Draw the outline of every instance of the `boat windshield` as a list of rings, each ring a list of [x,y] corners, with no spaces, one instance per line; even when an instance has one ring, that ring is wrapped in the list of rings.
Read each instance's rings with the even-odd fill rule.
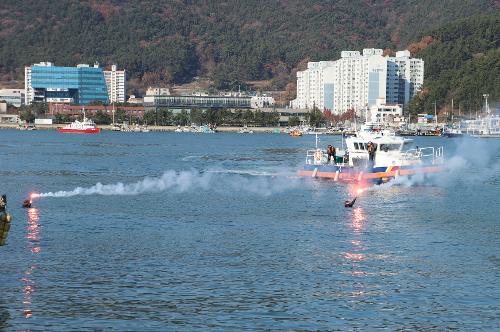
[[[394,151],[399,151],[401,147],[401,144],[380,144],[379,152],[380,151],[385,151],[383,152]]]

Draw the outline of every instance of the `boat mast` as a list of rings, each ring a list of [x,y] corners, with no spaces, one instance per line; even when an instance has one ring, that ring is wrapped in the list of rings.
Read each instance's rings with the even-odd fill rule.
[[[437,109],[436,100],[434,103],[434,109],[435,115],[434,113],[435,123],[437,123]]]
[[[490,134],[491,130],[491,123],[490,112],[489,108],[488,101],[489,94],[483,94],[483,96],[485,99],[485,110],[487,115],[486,118],[486,125],[487,133]]]

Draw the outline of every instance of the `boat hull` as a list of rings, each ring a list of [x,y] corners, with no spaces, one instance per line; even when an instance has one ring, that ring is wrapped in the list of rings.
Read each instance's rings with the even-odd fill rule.
[[[95,134],[100,133],[101,129],[99,128],[80,129],[73,129],[57,128],[57,131],[63,133],[71,133],[90,134]]]
[[[448,138],[458,138],[463,137],[463,134],[459,133],[443,133],[442,136]]]
[[[324,165],[305,165],[303,169],[298,172],[298,176],[309,177],[324,178],[331,179],[342,182],[356,182],[363,181],[384,182],[399,176],[409,176],[417,174],[423,174],[438,173],[442,171],[442,167],[437,165],[419,166],[393,166],[385,167],[363,168],[359,168],[348,166]]]

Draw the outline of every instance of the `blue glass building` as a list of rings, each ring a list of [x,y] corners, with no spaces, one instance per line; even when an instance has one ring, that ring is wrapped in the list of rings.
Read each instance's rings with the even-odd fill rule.
[[[92,67],[85,65],[79,65],[76,67],[63,67],[53,66],[52,63],[40,63],[27,68],[25,80],[26,78],[27,101],[64,102],[82,105],[87,105],[94,101],[99,101],[104,103],[108,103],[108,95],[103,70],[96,65]]]

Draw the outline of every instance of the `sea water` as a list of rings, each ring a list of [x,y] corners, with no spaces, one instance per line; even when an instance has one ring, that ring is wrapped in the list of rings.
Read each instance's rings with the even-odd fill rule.
[[[348,187],[320,179],[298,178],[295,174],[305,160],[305,151],[314,147],[314,135],[295,138],[280,134],[246,134],[135,133],[105,132],[98,135],[76,135],[45,131],[0,131],[0,192],[8,195],[8,211],[14,216],[7,246],[0,247],[0,330],[134,330],[139,331],[248,330],[371,330],[375,329],[442,330],[496,330],[500,325],[498,302],[500,295],[500,206],[500,140],[417,137],[414,146],[443,146],[450,170],[440,176],[423,179],[402,180],[369,189],[359,197],[353,209],[344,208],[343,201],[350,198]],[[21,209],[21,203],[31,192],[60,194],[35,199],[32,209]],[[319,145],[341,145],[341,136],[321,136]]]

